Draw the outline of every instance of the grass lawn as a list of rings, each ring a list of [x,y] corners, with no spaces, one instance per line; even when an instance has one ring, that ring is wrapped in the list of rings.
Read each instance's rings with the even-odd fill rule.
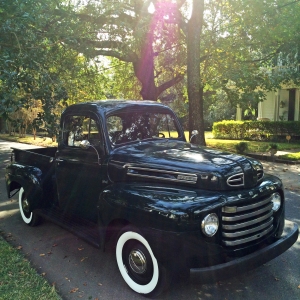
[[[269,146],[271,142],[249,141],[236,140],[232,140],[214,139],[211,132],[205,132],[205,137],[207,146],[213,148],[234,153],[236,153],[235,145],[241,142],[248,142],[248,152],[256,153],[259,152],[267,152]],[[35,141],[32,136],[27,136],[24,138],[19,138],[18,135],[12,136],[5,134],[0,134],[0,139],[7,140],[40,146],[51,147],[57,146],[57,143],[52,141],[50,138],[36,137]],[[296,153],[288,154],[281,158],[292,160],[300,160],[300,142],[296,143],[287,143],[276,143],[278,147],[278,151],[282,151],[295,150]],[[189,136],[188,132],[185,132],[186,139],[189,140],[188,136]]]
[[[7,134],[0,134],[0,139],[7,140],[9,141],[22,143],[35,145],[39,146],[50,147],[58,146],[56,142],[52,142],[52,139],[48,138],[40,137],[36,137],[36,139],[34,139],[32,135],[27,135],[27,136],[23,138],[19,138],[19,137],[17,134],[13,136],[11,136]]]
[[[49,283],[31,267],[29,261],[24,258],[19,251],[11,246],[0,236],[0,266],[1,264],[0,273],[0,299],[11,299],[26,300],[30,299],[45,300],[55,300],[62,299],[57,293],[54,286],[49,285]]]

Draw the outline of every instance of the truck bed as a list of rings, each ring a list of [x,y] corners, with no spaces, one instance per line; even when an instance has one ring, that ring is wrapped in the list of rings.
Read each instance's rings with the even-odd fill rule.
[[[51,147],[47,148],[37,148],[26,150],[16,148],[12,148],[15,162],[18,163],[39,168],[43,171],[46,167],[47,170],[51,165],[54,160],[55,154],[57,150],[57,147]]]

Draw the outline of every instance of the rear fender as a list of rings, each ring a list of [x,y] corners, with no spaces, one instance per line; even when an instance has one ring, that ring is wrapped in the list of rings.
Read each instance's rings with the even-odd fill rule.
[[[31,211],[37,208],[41,208],[43,199],[43,192],[42,185],[41,181],[42,173],[40,169],[32,166],[27,166],[15,163],[10,165],[6,169],[6,173],[5,177],[6,181],[6,188],[8,197],[10,198],[16,193],[11,193],[15,190],[19,189],[23,187],[27,195]]]

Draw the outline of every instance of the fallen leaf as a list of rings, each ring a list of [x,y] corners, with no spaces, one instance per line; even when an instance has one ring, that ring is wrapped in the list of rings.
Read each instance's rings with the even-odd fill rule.
[[[40,254],[41,257],[46,255],[44,254]]]
[[[17,246],[16,249],[20,250],[21,248],[22,250],[22,246]]]
[[[300,285],[299,284],[298,289],[300,289]]]
[[[79,251],[81,251],[85,248],[78,248]]]
[[[87,283],[83,283],[84,286],[87,286]]]
[[[70,293],[74,293],[78,291],[79,289],[80,288],[75,288],[71,290]]]
[[[274,279],[277,281],[281,280],[280,279],[276,277]]]
[[[81,263],[82,262],[89,257],[84,257],[81,259]]]
[[[57,245],[58,244],[53,244],[52,247],[56,247]]]
[[[47,274],[44,272],[40,274],[42,275],[40,276],[45,276]]]
[[[49,255],[53,253],[50,251],[46,253],[49,254]]]
[[[98,286],[102,286],[102,283],[98,283]]]

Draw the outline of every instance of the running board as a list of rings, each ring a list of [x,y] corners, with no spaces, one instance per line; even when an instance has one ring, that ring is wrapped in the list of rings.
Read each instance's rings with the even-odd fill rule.
[[[95,247],[100,248],[100,241],[99,230],[97,224],[80,219],[80,221],[77,216],[76,219],[62,213],[57,208],[53,208],[49,209],[38,209],[34,211],[43,218],[48,220],[71,232],[72,233]]]

